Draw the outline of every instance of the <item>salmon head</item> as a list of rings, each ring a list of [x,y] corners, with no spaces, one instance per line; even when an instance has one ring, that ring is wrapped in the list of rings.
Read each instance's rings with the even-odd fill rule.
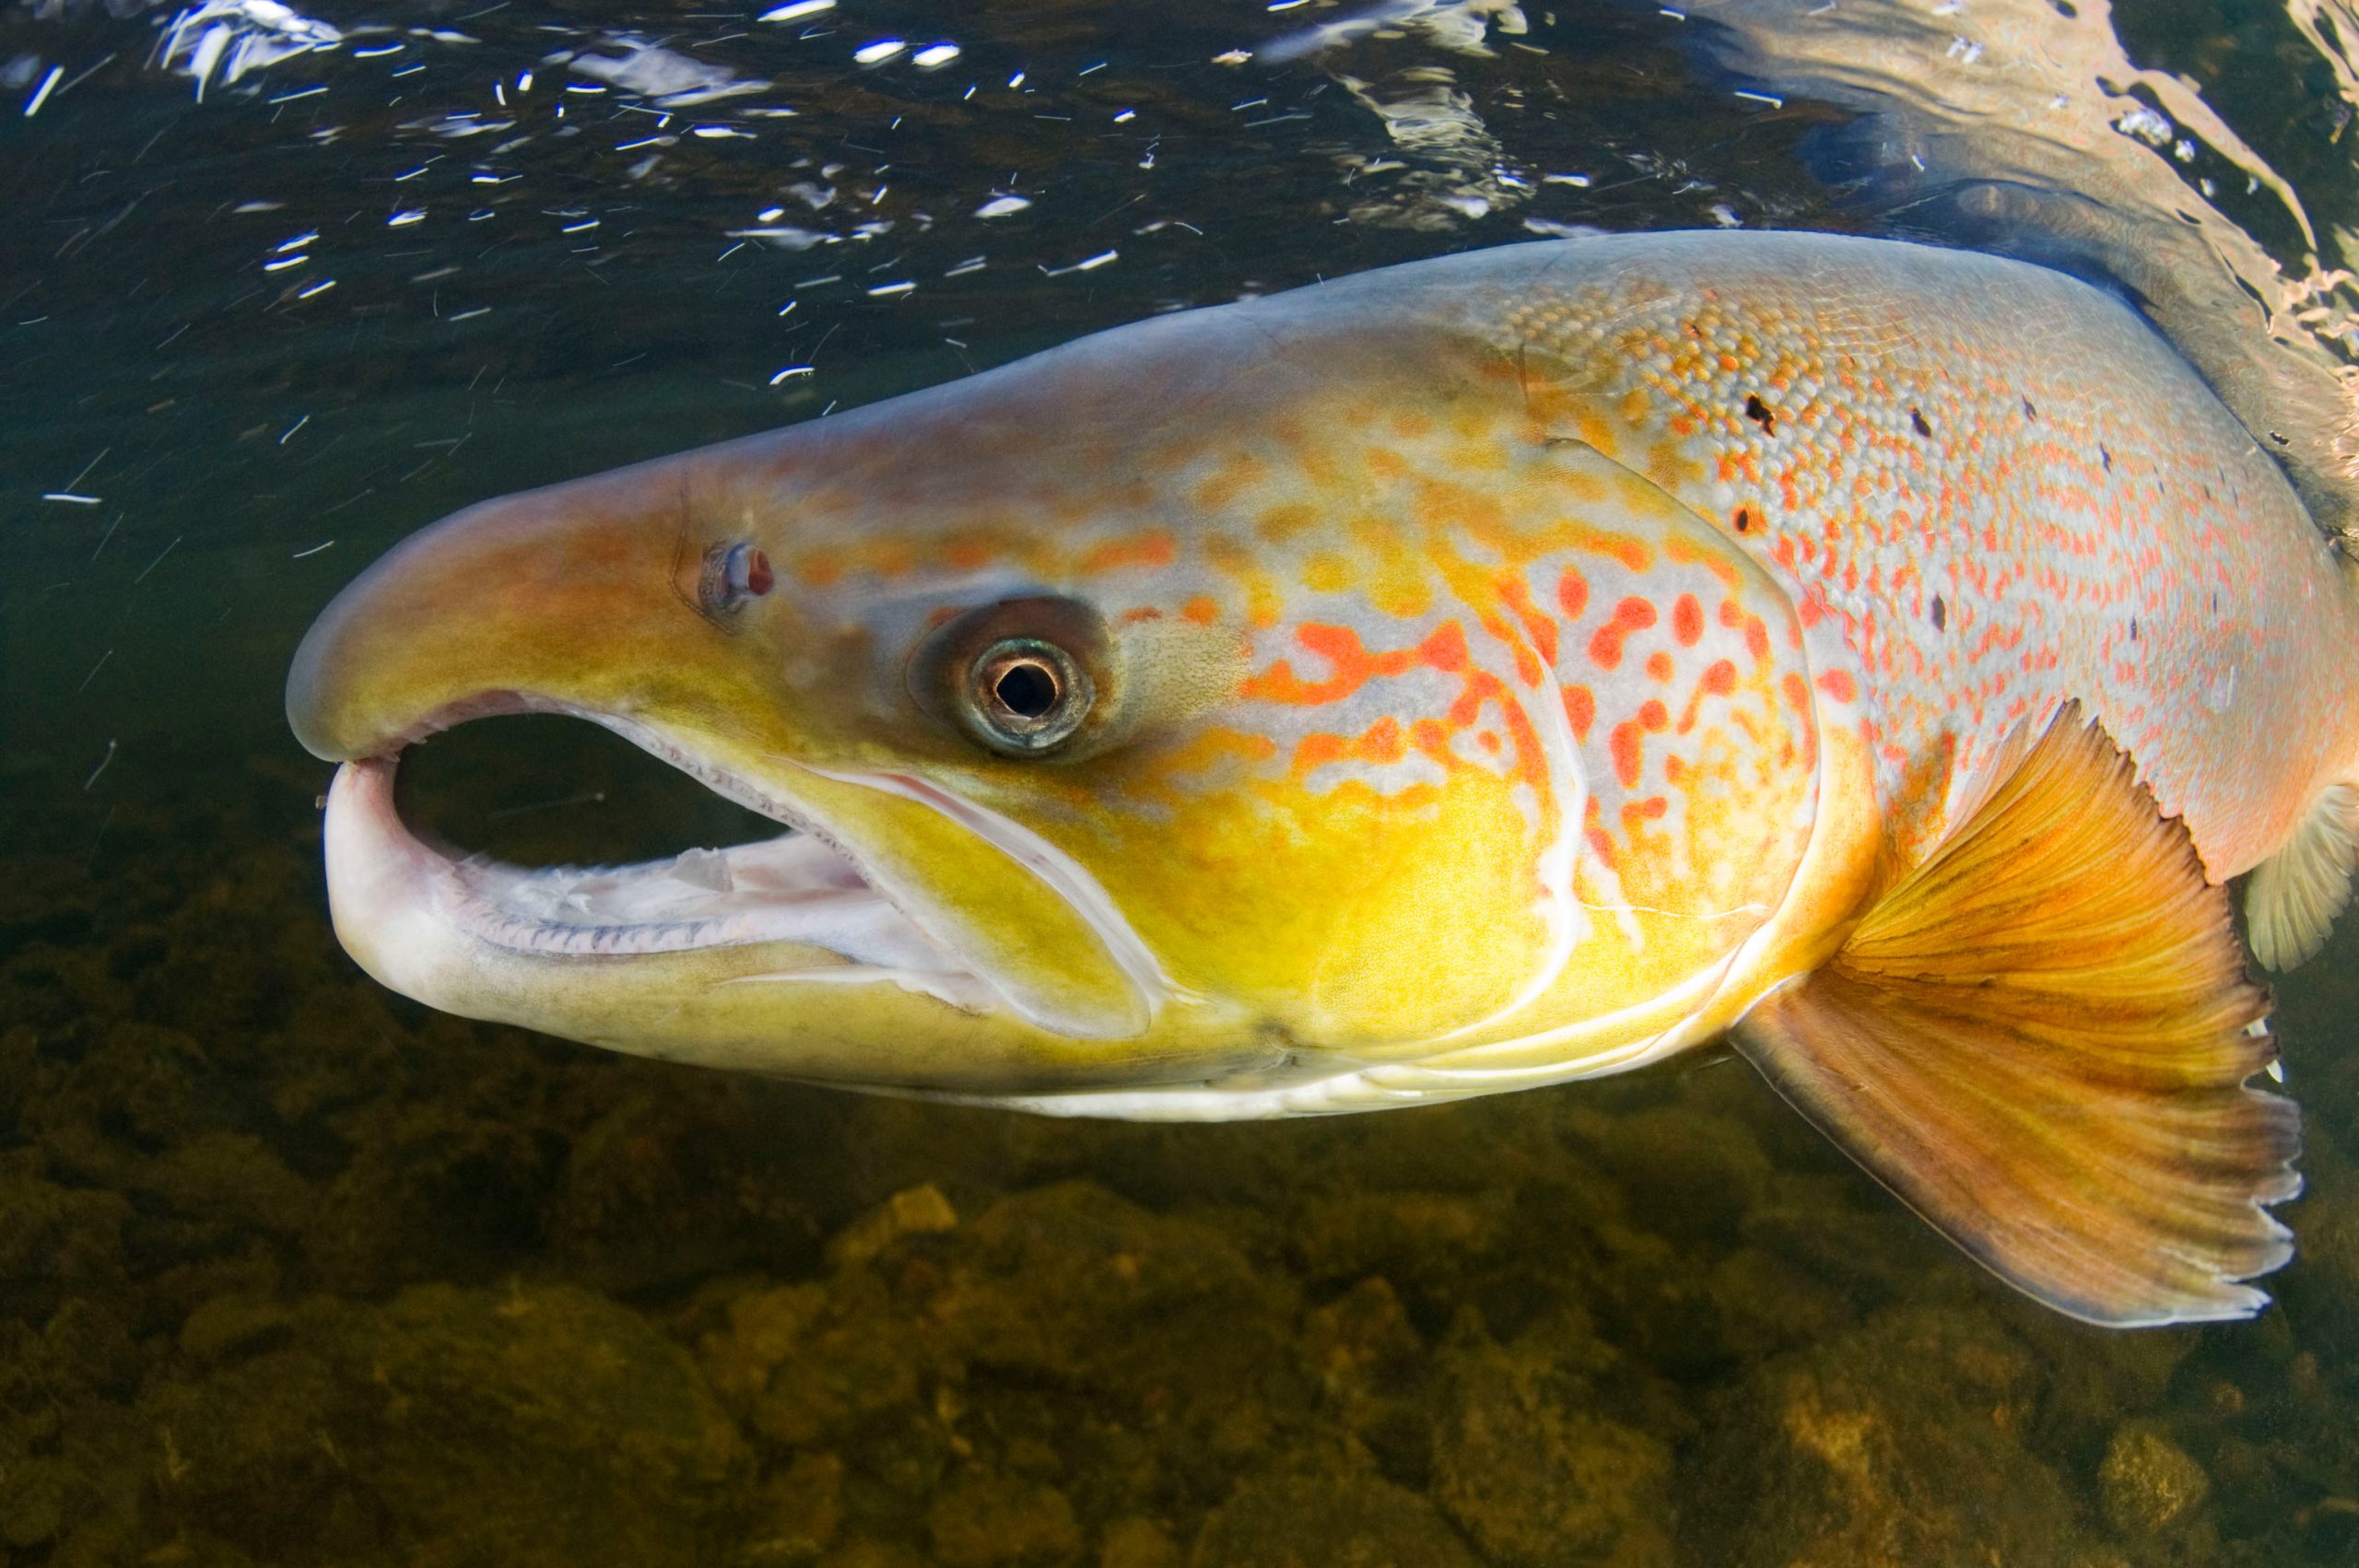
[[[852,1085],[1121,1114],[1192,1116],[1339,1108],[1544,1081],[1627,1064],[1717,1031],[1790,932],[1821,801],[1821,750],[1796,608],[1728,532],[1672,497],[1669,451],[1647,452],[1561,331],[1532,346],[1572,246],[1535,245],[1450,260],[1121,328],[971,379],[773,433],[473,507],[411,538],[349,586],[311,628],[290,674],[288,713],[306,746],[342,764],[325,820],[329,886],[339,936],[371,975],[428,1004],[628,1050]],[[391,789],[403,748],[458,721],[530,709],[592,719],[782,825],[775,839],[602,872],[532,871],[444,854],[404,827]]]

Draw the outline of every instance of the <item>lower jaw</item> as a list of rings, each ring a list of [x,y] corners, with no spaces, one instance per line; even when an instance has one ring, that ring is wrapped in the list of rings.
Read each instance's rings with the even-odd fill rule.
[[[668,860],[622,868],[529,870],[447,854],[410,832],[394,804],[395,759],[380,757],[344,764],[330,790],[324,832],[331,907],[339,936],[364,968],[396,990],[451,1011],[469,1011],[434,993],[462,975],[546,965],[552,974],[593,964],[609,970],[659,959],[732,954],[738,982],[794,977],[836,983],[870,980],[905,985],[968,1011],[990,1011],[995,1000],[988,984],[957,963],[863,882],[849,859],[800,832],[725,849],[695,849]]]
[[[1218,1076],[1269,1049],[1207,1027],[1183,1047],[1067,1037],[1025,1022],[982,980],[952,965],[926,967],[924,952],[902,952],[902,963],[874,943],[856,963],[839,951],[752,929],[752,940],[700,945],[643,944],[640,950],[554,951],[546,940],[503,946],[464,916],[469,868],[409,833],[393,806],[394,762],[377,758],[344,765],[330,790],[325,825],[330,903],[339,938],[358,964],[384,987],[446,1013],[528,1028],[627,1053],[873,1092],[980,1101]]]

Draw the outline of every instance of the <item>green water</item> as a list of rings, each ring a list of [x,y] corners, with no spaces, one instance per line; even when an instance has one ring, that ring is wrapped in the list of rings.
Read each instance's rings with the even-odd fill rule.
[[[1205,1129],[1076,1124],[863,1098],[639,1061],[422,1011],[361,977],[326,927],[315,801],[329,775],[283,731],[279,684],[302,627],[344,580],[403,533],[470,500],[891,395],[1139,315],[1570,226],[1908,227],[1822,180],[1812,140],[1847,109],[1736,98],[1652,11],[1567,6],[1472,23],[1485,54],[1420,29],[1277,65],[1220,57],[1343,10],[1318,7],[859,4],[767,25],[750,10],[509,5],[319,11],[342,44],[194,86],[158,49],[171,10],[22,0],[0,13],[0,1564],[2274,1564],[2359,1562],[2359,932],[2279,988],[2285,1068],[2307,1114],[2307,1196],[2283,1211],[2302,1247],[2254,1323],[2124,1335],[2087,1329],[2017,1299],[1931,1235],[1724,1056],[1587,1085],[1391,1116]],[[465,843],[526,860],[650,855],[743,827],[694,785],[586,726],[521,720],[438,740],[414,768],[419,812]],[[2302,199],[2329,266],[2356,201],[2335,63],[2274,10],[2145,6],[2114,18],[2139,64],[2183,73]],[[673,110],[550,56],[625,53],[623,34],[759,88]],[[2306,243],[2282,210],[2221,184],[2223,210],[2292,268]],[[1389,135],[1375,104],[1424,103],[1423,127]],[[870,69],[852,51],[894,37],[912,48]]]

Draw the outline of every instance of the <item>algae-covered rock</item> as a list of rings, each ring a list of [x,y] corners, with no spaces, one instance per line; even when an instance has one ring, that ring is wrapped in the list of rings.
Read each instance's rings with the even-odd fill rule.
[[[152,1430],[157,1527],[217,1540],[272,1563],[557,1563],[645,1568],[710,1562],[712,1541],[730,1526],[723,1503],[746,1457],[742,1441],[684,1351],[627,1308],[569,1287],[470,1292],[435,1284],[408,1291],[385,1306],[352,1308],[322,1299],[298,1313],[282,1347],[149,1393],[141,1412]]]
[[[1191,1568],[1481,1568],[1481,1561],[1434,1506],[1418,1495],[1371,1474],[1346,1470],[1330,1474],[1253,1475],[1205,1519],[1190,1558]]]
[[[2071,1563],[2094,1551],[2060,1476],[2025,1445],[2044,1389],[2042,1369],[2024,1343],[1980,1314],[1944,1306],[1888,1308],[1837,1340],[1770,1360],[1721,1397],[1706,1422],[1711,1435],[1694,1472],[1687,1538],[1708,1558],[1742,1568],[1842,1564],[1846,1568],[1982,1568],[1991,1562]]]
[[[1111,1522],[1102,1534],[1097,1568],[1178,1568],[1182,1558],[1168,1531],[1157,1521],[1132,1515]]]
[[[946,1568],[1001,1568],[1005,1565],[1054,1563],[1073,1561],[1081,1550],[1082,1534],[1069,1499],[1057,1488],[1013,1475],[969,1468],[959,1474],[936,1496],[927,1515],[928,1532],[936,1560]]]
[[[845,1463],[833,1452],[806,1451],[797,1455],[784,1471],[768,1478],[762,1486],[737,1560],[747,1565],[800,1564],[815,1559],[834,1539],[841,1524]]]
[[[123,1234],[132,1205],[119,1193],[65,1186],[45,1178],[41,1158],[29,1149],[0,1154],[0,1314],[38,1322],[54,1313],[69,1295],[80,1294],[122,1300],[126,1281]]]
[[[2126,1536],[2152,1536],[2186,1522],[2207,1501],[2211,1481],[2198,1462],[2159,1428],[2151,1423],[2135,1422],[2120,1425],[2108,1444],[2097,1475],[2099,1498],[2107,1522]]]
[[[1433,1440],[1434,1497],[1444,1512],[1496,1563],[1514,1565],[1613,1563],[1624,1568],[1669,1564],[1672,1555],[1672,1454],[1666,1443],[1599,1411],[1597,1376],[1610,1352],[1581,1335],[1568,1352],[1562,1340],[1535,1330],[1505,1348],[1484,1341],[1454,1347],[1449,1391]]]
[[[1154,1214],[1088,1183],[1062,1183],[1004,1199],[940,1242],[943,1280],[925,1305],[932,1328],[968,1360],[1002,1375],[1036,1376],[1090,1387],[1137,1410],[1209,1426],[1242,1406],[1278,1398],[1296,1403],[1306,1397],[1291,1352],[1297,1302],[1290,1281],[1256,1270],[1221,1232],[1195,1222]]]

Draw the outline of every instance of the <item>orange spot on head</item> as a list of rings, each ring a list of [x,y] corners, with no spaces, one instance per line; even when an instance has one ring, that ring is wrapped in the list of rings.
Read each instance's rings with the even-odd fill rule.
[[[1079,569],[1092,574],[1135,567],[1159,568],[1170,565],[1176,556],[1176,544],[1167,530],[1153,529],[1133,535],[1108,541],[1090,550],[1082,559]]]
[[[1125,612],[1118,619],[1121,625],[1133,625],[1162,619],[1163,612],[1155,606],[1140,606]]]
[[[1199,595],[1187,600],[1180,612],[1183,618],[1194,625],[1209,626],[1216,621],[1219,613],[1217,603],[1208,596]]]

